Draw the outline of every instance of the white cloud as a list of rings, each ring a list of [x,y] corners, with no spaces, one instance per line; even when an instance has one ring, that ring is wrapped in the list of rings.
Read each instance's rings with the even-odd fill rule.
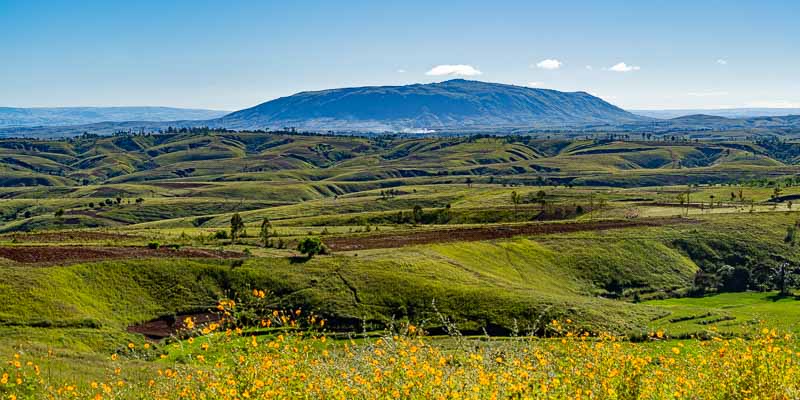
[[[593,70],[593,66],[591,65],[587,65],[584,67],[588,70]]]
[[[610,71],[617,72],[629,72],[641,70],[639,66],[630,66],[628,65],[624,62],[621,62],[607,69]]]
[[[720,65],[727,65],[728,63],[728,61],[724,59],[719,59],[715,61],[717,62],[716,63]]]
[[[396,72],[399,73],[404,73],[407,71],[404,69],[397,69]]]
[[[560,68],[563,64],[562,62],[556,59],[546,59],[541,61],[535,65],[538,68],[548,70],[555,70]]]
[[[691,92],[687,93],[688,96],[697,97],[710,97],[727,96],[729,93],[725,91],[705,91],[703,92]]]
[[[461,65],[439,65],[434,67],[426,73],[426,75],[433,76],[446,76],[450,75],[469,76],[473,76],[480,75],[483,73],[472,66],[460,64]]]
[[[617,96],[609,95],[604,95],[589,91],[588,93],[593,96],[600,98],[604,100],[609,101],[617,100],[618,98]]]
[[[543,86],[543,82],[529,82],[528,81],[527,86],[532,87],[539,87]]]

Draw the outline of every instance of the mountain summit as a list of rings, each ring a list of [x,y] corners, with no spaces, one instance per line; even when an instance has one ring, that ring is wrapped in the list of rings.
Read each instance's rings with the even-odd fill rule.
[[[260,104],[254,107],[231,113],[214,121],[220,126],[232,129],[253,129],[292,127],[311,130],[393,131],[403,131],[496,127],[568,127],[599,124],[615,124],[641,121],[647,118],[630,113],[586,92],[568,92],[458,79],[439,83],[334,89],[299,93]]]

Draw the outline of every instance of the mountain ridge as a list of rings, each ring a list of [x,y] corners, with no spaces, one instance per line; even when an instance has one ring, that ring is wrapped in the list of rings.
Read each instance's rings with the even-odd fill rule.
[[[228,114],[228,111],[201,109],[154,106],[121,106],[117,107],[0,107],[0,128],[13,127],[32,127],[78,125],[109,122],[148,121],[203,120],[213,119]]]

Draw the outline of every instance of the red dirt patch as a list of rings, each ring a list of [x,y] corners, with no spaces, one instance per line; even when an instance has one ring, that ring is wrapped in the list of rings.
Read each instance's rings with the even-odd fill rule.
[[[347,251],[378,248],[394,248],[421,244],[466,241],[478,241],[507,238],[523,235],[541,235],[587,231],[596,231],[645,226],[659,226],[672,224],[697,222],[689,219],[671,217],[669,218],[653,218],[638,220],[614,220],[587,222],[553,223],[538,223],[523,225],[492,226],[469,228],[458,228],[412,232],[382,234],[360,237],[346,237],[332,238],[325,240],[325,244],[334,251]]]
[[[202,326],[214,322],[221,321],[220,315],[213,313],[194,313],[192,314],[185,314],[173,316],[162,317],[142,323],[133,325],[127,328],[127,332],[141,334],[152,340],[160,340],[169,337],[187,329],[184,322],[187,317],[191,317],[196,326]]]
[[[89,241],[124,240],[132,240],[141,239],[141,237],[119,233],[78,231],[59,231],[57,232],[23,233],[17,233],[0,236],[3,240],[7,238],[17,242],[50,243],[59,243],[75,241],[80,241],[85,242]]]
[[[212,258],[221,259],[242,257],[241,253],[189,248],[177,250],[164,248],[154,249],[143,247],[113,247],[91,246],[5,246],[0,248],[0,258],[4,258],[21,263],[38,264],[63,264],[72,262],[95,261],[114,259],[174,258]]]

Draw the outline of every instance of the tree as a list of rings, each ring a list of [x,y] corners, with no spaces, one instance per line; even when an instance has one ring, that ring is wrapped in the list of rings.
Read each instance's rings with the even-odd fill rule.
[[[423,211],[421,206],[417,205],[416,204],[413,208],[412,212],[414,223],[418,224],[423,222]]]
[[[796,234],[797,228],[795,225],[791,225],[787,227],[787,231],[786,235],[783,241],[791,246],[794,246],[796,243]]]
[[[521,197],[516,191],[512,191],[511,194],[511,200],[514,206],[514,212],[516,218],[517,212],[517,207],[518,205],[521,201]]]
[[[59,218],[63,216],[64,214],[64,210],[63,208],[61,209],[57,209],[59,210],[55,211],[54,215]]]
[[[782,193],[782,190],[780,186],[778,185],[776,185],[773,191],[772,197],[776,202],[781,195]]]
[[[236,242],[240,236],[245,227],[244,223],[239,213],[235,213],[231,218],[230,224],[230,228],[231,234],[230,234],[232,242]]]
[[[266,217],[264,217],[261,224],[259,236],[262,241],[264,247],[268,247],[270,234],[270,229],[272,226],[270,220]]]
[[[465,182],[469,188],[470,187],[471,187],[473,182],[471,178],[472,177],[467,177],[465,181]]]
[[[746,291],[750,280],[750,272],[747,268],[740,266],[734,267],[726,265],[721,268],[719,275],[720,281],[720,291],[727,292],[742,292]]]
[[[325,249],[324,245],[318,237],[306,237],[301,240],[298,245],[298,251],[303,254],[307,255],[308,258],[312,258],[314,255],[324,253]]]
[[[776,267],[771,269],[773,282],[778,290],[780,296],[786,296],[791,294],[791,288],[796,282],[797,271],[791,268],[788,262],[782,262]]]

